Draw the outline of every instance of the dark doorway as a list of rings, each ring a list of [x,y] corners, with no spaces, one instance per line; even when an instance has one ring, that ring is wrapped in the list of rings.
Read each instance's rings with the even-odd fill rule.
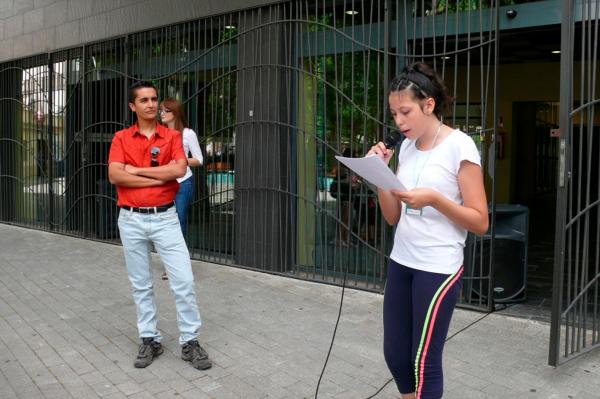
[[[514,203],[526,205],[530,211],[529,230],[527,296],[526,305],[540,307],[540,315],[548,316],[551,303],[554,254],[556,204],[559,145],[559,138],[554,134],[558,128],[559,106],[558,102],[514,102],[513,107],[513,157],[515,161],[513,165],[513,190],[511,194]]]

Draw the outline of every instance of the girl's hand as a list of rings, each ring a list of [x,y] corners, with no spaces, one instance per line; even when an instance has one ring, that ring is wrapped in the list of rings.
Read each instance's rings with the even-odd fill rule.
[[[411,208],[416,209],[420,209],[426,206],[434,206],[437,199],[440,194],[438,192],[431,189],[423,188],[419,188],[403,192],[396,190],[391,191],[394,196],[405,203]]]
[[[389,164],[391,158],[394,152],[392,149],[387,149],[383,143],[384,142],[379,142],[370,149],[366,156],[376,155],[380,157],[384,162],[386,165]]]

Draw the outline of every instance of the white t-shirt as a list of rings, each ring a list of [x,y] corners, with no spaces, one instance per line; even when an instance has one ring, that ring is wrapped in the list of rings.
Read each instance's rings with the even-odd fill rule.
[[[453,222],[434,208],[429,206],[422,208],[422,215],[406,214],[406,204],[402,202],[402,213],[395,233],[394,244],[390,257],[397,263],[413,268],[429,272],[445,274],[454,274],[463,263],[463,252],[467,231]],[[398,154],[399,163],[397,177],[409,191],[417,186],[435,190],[456,203],[462,204],[463,200],[458,183],[458,174],[461,163],[464,160],[481,165],[480,155],[474,142],[469,136],[459,130],[455,130],[430,151],[421,151],[417,149],[414,140],[404,140]]]
[[[189,153],[191,153],[191,157],[196,159],[200,162],[201,166],[203,162],[203,157],[196,134],[193,130],[188,128],[184,128],[182,134],[183,148],[187,158]],[[192,176],[192,171],[188,165],[185,175],[177,180],[180,183],[185,180]]]

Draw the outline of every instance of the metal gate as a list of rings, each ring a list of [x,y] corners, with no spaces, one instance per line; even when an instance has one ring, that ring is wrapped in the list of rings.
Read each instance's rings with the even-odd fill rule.
[[[103,241],[118,242],[116,192],[107,179],[107,158],[112,135],[133,120],[127,106],[127,87],[140,78],[154,81],[161,97],[176,97],[184,103],[190,125],[198,134],[206,163],[195,173],[197,195],[191,209],[187,239],[193,258],[337,284],[344,282],[364,289],[383,291],[393,230],[383,222],[373,190],[365,184],[339,184],[342,170],[333,155],[363,154],[394,127],[388,114],[387,83],[406,64],[420,59],[432,65],[442,74],[457,102],[446,121],[470,134],[481,151],[488,197],[492,205],[492,234],[469,238],[462,305],[491,311],[493,235],[496,88],[498,65],[498,1],[293,0],[132,34],[0,65],[0,221]]]
[[[563,8],[561,63],[560,126],[561,131],[555,255],[552,318],[549,357],[549,364],[555,366],[600,346],[600,183],[600,72],[599,68],[600,26],[600,3],[596,0],[565,0]]]

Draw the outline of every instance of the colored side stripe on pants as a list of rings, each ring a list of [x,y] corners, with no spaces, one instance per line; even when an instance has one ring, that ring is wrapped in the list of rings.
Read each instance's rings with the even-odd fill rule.
[[[454,274],[449,276],[438,289],[433,297],[428,309],[424,324],[421,338],[415,361],[415,374],[416,396],[417,399],[421,399],[421,392],[423,385],[423,379],[425,362],[438,311],[440,305],[451,287],[459,280],[464,268],[462,267]]]

